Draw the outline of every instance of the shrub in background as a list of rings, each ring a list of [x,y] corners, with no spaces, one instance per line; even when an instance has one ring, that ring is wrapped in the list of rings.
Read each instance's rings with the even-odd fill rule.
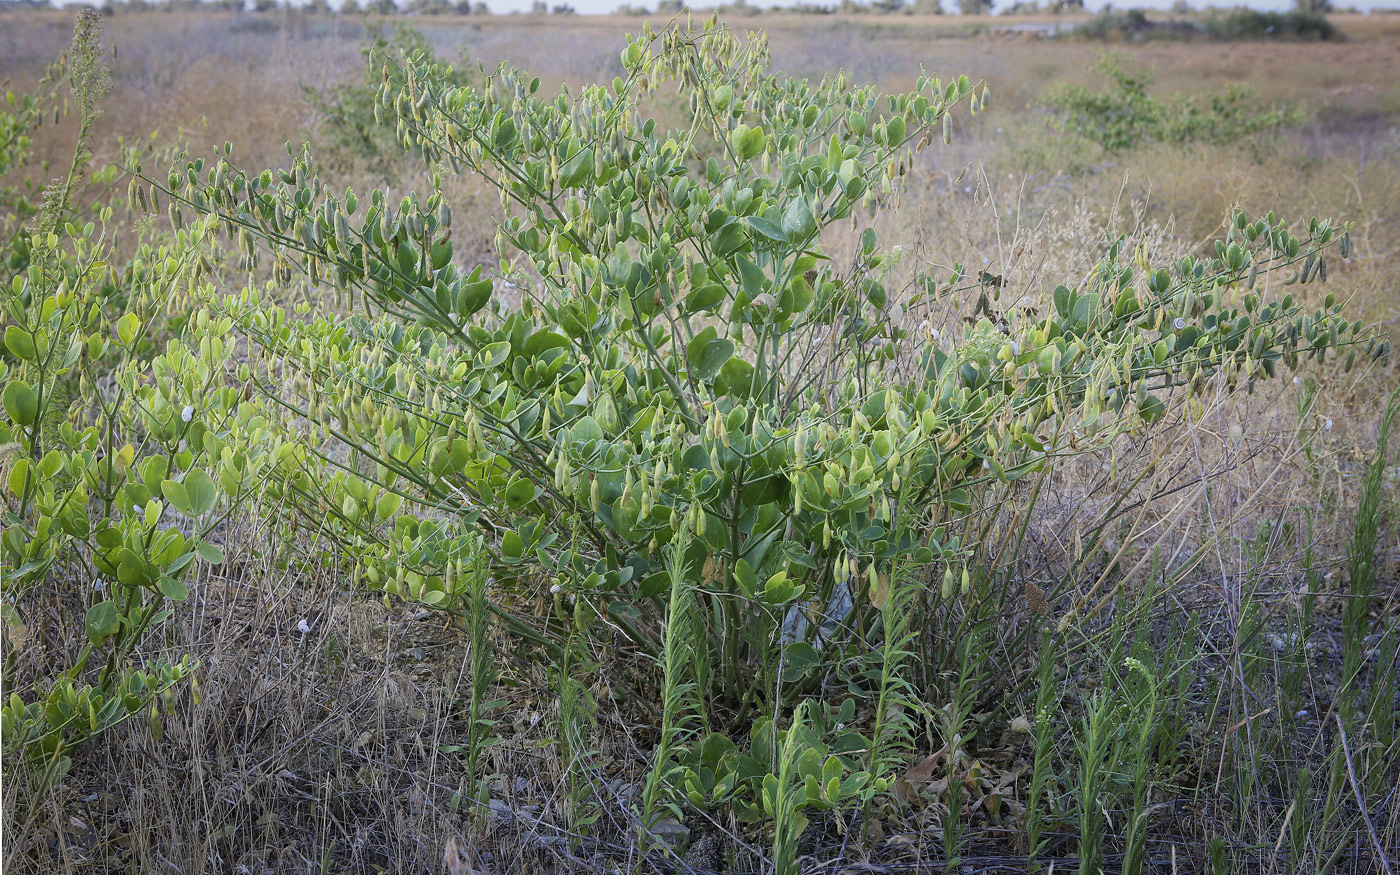
[[[1195,143],[1227,144],[1306,121],[1304,113],[1281,106],[1260,106],[1254,90],[1234,83],[1226,91],[1199,96],[1178,96],[1164,101],[1147,93],[1153,79],[1149,73],[1129,69],[1121,58],[1104,54],[1094,66],[1109,82],[1109,86],[1097,92],[1075,86],[1061,88],[1047,96],[1047,103],[1067,131],[1095,143],[1108,152],[1129,150],[1149,141],[1185,146]]]

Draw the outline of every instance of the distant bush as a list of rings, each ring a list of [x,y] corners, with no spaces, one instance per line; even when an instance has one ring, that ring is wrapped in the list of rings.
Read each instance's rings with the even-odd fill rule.
[[[1340,40],[1340,34],[1323,13],[1297,10],[1287,12],[1259,11],[1246,8],[1238,8],[1225,11],[1212,11],[1205,16],[1202,25],[1206,33],[1217,39],[1234,40],[1281,38],[1309,40]]]
[[[1309,11],[1265,12],[1242,8],[1222,11],[1214,10],[1199,18],[1175,18],[1164,20],[1152,20],[1145,9],[1114,10],[1106,9],[1068,33],[1071,37],[1107,41],[1141,41],[1151,39],[1213,39],[1230,41],[1264,39],[1336,40],[1342,37],[1323,14]]]
[[[1119,59],[1107,54],[1094,67],[1109,79],[1110,85],[1097,93],[1081,87],[1068,87],[1052,92],[1047,102],[1058,114],[1065,129],[1112,152],[1128,150],[1146,142],[1164,142],[1182,145],[1203,142],[1219,144],[1230,143],[1306,120],[1302,112],[1281,105],[1261,106],[1253,89],[1234,83],[1223,92],[1159,99],[1146,93],[1152,81],[1150,73],[1126,69]]]
[[[323,89],[303,85],[303,93],[308,102],[322,117],[319,132],[324,159],[329,166],[339,169],[356,162],[366,162],[376,173],[385,174],[400,151],[394,136],[378,120],[381,109],[373,98],[380,84],[380,71],[366,62],[363,79],[359,83],[334,85]],[[397,23],[390,32],[376,26],[367,34],[360,49],[367,62],[377,52],[410,52],[420,54],[430,62],[449,70],[449,79],[459,85],[468,84],[469,69],[455,70],[436,54],[420,30]]]

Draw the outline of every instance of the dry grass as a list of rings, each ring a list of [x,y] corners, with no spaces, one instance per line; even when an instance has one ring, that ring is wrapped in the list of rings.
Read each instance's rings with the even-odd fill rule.
[[[137,721],[105,736],[78,759],[73,775],[35,810],[17,774],[4,787],[5,872],[439,872],[448,841],[461,837],[490,854],[471,863],[488,872],[637,870],[624,813],[658,717],[642,707],[654,678],[625,653],[595,655],[605,670],[589,684],[600,706],[595,761],[605,817],[578,842],[570,842],[555,750],[559,717],[550,678],[507,658],[509,710],[500,714],[490,767],[496,808],[475,814],[456,745],[465,731],[461,633],[428,616],[405,616],[348,592],[337,569],[303,565],[255,523],[227,535],[231,562],[191,587],[195,596],[164,630],[162,647],[201,659],[198,702],[184,692],[169,710],[160,743]],[[910,176],[901,212],[880,228],[882,243],[916,253],[893,269],[891,288],[908,287],[916,270],[955,261],[1003,275],[1003,305],[1045,306],[1049,289],[1085,275],[1107,226],[1118,227],[1160,254],[1200,251],[1232,206],[1302,217],[1313,213],[1355,221],[1355,255],[1332,271],[1330,289],[1393,334],[1400,325],[1400,17],[1338,16],[1347,43],[1153,44],[1122,49],[1153,67],[1162,93],[1247,82],[1266,100],[1291,99],[1317,120],[1262,146],[1151,147],[1112,160],[1054,134],[1035,103],[1057,84],[1091,84],[1087,69],[1100,47],[1025,35],[974,32],[941,19],[768,16],[734,23],[765,28],[777,66],[814,77],[840,66],[890,89],[908,84],[923,68],[968,73],[992,86],[994,109],[962,124],[952,147],[926,151]],[[1396,373],[1331,364],[1311,370],[1316,399],[1300,414],[1302,386],[1283,381],[1252,395],[1217,387],[1189,416],[1058,473],[1037,508],[1031,553],[1046,568],[1078,559],[1079,539],[1110,507],[1134,474],[1150,471],[1133,490],[1162,498],[1125,516],[1078,592],[1081,619],[1113,610],[1104,596],[1143,584],[1156,548],[1169,570],[1206,545],[1177,604],[1202,610],[1221,629],[1237,628],[1243,588],[1259,592],[1286,619],[1299,591],[1298,555],[1312,544],[1320,567],[1343,566],[1359,467],[1374,443],[1379,409],[1396,386]],[[116,138],[183,132],[195,150],[230,139],[246,166],[277,165],[284,139],[315,135],[319,121],[291,86],[358,81],[360,21],[180,14],[118,16],[109,23],[114,89],[100,126],[99,157],[114,155]],[[414,19],[443,55],[507,59],[549,81],[590,82],[616,73],[620,34],[638,21],[507,17]],[[0,76],[26,86],[70,39],[72,17],[62,12],[0,14]],[[39,623],[27,642],[5,641],[6,656],[32,668],[62,662],[73,644],[54,640]],[[1204,866],[1202,848],[1218,811],[1182,813],[1175,826],[1186,872]],[[1390,519],[1377,612],[1399,606],[1400,533]],[[1255,566],[1248,548],[1262,521],[1288,519],[1299,525],[1271,553],[1271,565]],[[893,815],[883,842],[872,842],[871,860],[899,864],[921,854]],[[470,181],[454,190],[459,216],[495,209]],[[1013,772],[1024,749],[1009,741],[986,762]],[[41,144],[41,158],[58,159],[70,147],[60,127]],[[1330,576],[1322,614],[1335,615],[1345,581]],[[986,867],[999,866],[1007,851],[988,828]],[[908,313],[950,327],[958,307]],[[49,610],[57,617],[82,595],[54,592]],[[1226,632],[1214,643],[1222,665],[1238,653]],[[1328,680],[1319,673],[1314,714],[1327,712]],[[1360,846],[1337,871],[1368,872]],[[697,834],[737,832],[736,824],[692,825]],[[484,217],[473,257],[491,257]],[[929,828],[921,812],[899,816],[911,831]],[[822,835],[854,857],[861,841]],[[731,862],[740,871],[761,865],[742,849]],[[721,868],[718,858],[688,858],[698,872]],[[350,170],[346,181],[362,190],[380,183]],[[1400,837],[1396,803],[1380,827]],[[1019,604],[1005,620],[1010,629],[1029,616]]]

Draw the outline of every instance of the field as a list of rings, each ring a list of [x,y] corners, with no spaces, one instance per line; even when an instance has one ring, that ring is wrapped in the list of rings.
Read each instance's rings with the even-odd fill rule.
[[[4,728],[3,871],[17,873],[1067,872],[1388,873],[1400,865],[1400,382],[1387,340],[1400,332],[1400,15],[1333,15],[1340,40],[1092,39],[1044,34],[1064,18],[766,14],[723,21],[768,38],[648,44],[688,82],[643,70],[642,18],[501,15],[365,17],[170,11],[77,20],[76,11],[0,10],[0,83],[41,103],[0,107],[5,343],[0,349]],[[434,108],[453,95],[491,95],[475,128]],[[720,219],[768,196],[727,255]],[[932,95],[900,106],[848,94],[864,82],[883,94]],[[582,165],[559,149],[580,130],[596,136]],[[406,45],[458,67],[400,65]]]

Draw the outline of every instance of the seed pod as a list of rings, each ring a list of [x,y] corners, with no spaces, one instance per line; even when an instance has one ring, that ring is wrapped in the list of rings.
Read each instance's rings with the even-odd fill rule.
[[[941,590],[941,597],[946,600],[951,598],[954,593],[956,583],[954,575],[950,566],[945,569]]]
[[[946,113],[943,115],[942,130],[943,141],[945,145],[951,144],[951,116]]]

